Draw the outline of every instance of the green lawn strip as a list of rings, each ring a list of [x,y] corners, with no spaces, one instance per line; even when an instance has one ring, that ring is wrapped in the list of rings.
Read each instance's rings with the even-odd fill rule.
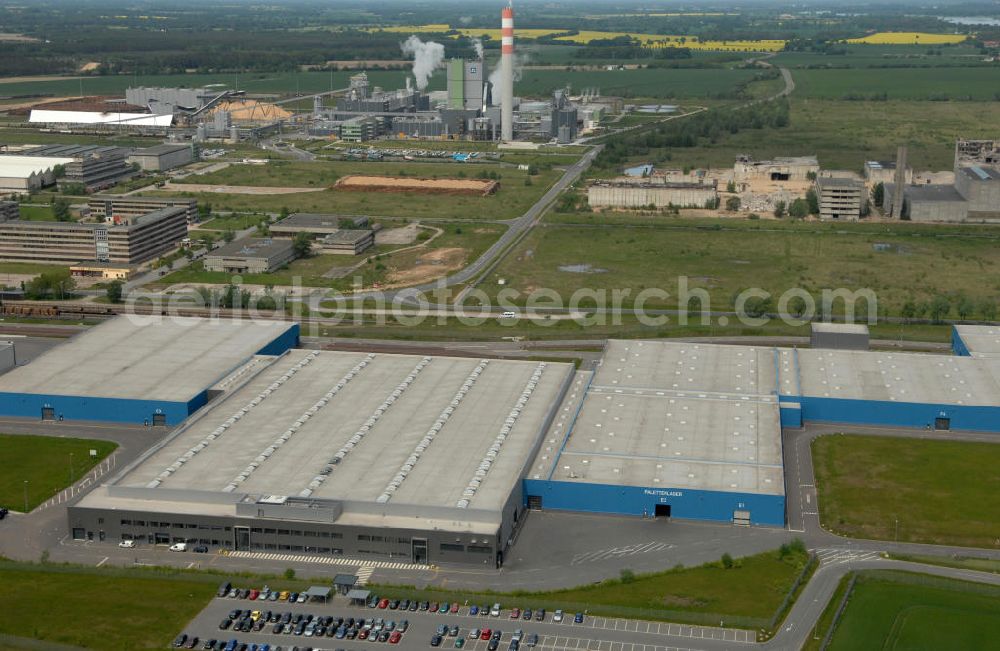
[[[629,290],[632,300],[645,289],[666,291],[669,295],[648,295],[646,307],[679,307],[680,279],[685,278],[689,289],[702,288],[709,294],[713,311],[733,310],[735,296],[751,286],[770,292],[775,304],[784,291],[799,287],[818,298],[823,290],[871,290],[877,298],[878,314],[898,315],[906,301],[929,302],[938,294],[950,297],[953,312],[961,295],[966,295],[977,307],[987,301],[995,303],[1000,281],[1000,251],[993,237],[979,237],[977,232],[951,237],[917,237],[891,230],[858,234],[840,231],[783,229],[774,232],[735,228],[706,232],[701,229],[642,229],[620,226],[586,228],[548,226],[531,231],[480,286],[494,297],[501,290],[519,292],[512,301],[523,304],[532,291],[542,288],[555,290],[566,303],[578,288],[598,291]],[[867,315],[866,301],[856,301],[857,312]],[[984,282],[969,286],[969,277],[980,277]],[[834,306],[836,314],[843,311],[843,301]]]
[[[4,471],[0,475],[0,504],[13,510],[24,511],[26,480],[29,510],[48,499],[73,482],[80,479],[92,468],[119,447],[113,442],[86,439],[0,434],[0,447],[2,451]],[[91,457],[90,450],[97,450],[96,457]]]
[[[883,96],[893,99],[946,101],[951,100],[965,100],[986,101],[994,99],[996,88],[996,71],[994,67],[978,65],[964,67],[813,69],[800,69],[793,72],[796,85],[794,96],[798,98],[823,98],[832,99]]]
[[[329,582],[328,578],[290,578],[274,575],[214,570],[181,570],[176,568],[153,566],[126,568],[107,566],[98,568],[46,563],[39,564],[21,563],[0,559],[0,572],[5,588],[0,594],[0,633],[108,651],[165,648],[192,618],[205,607],[222,581],[229,580],[235,585],[260,587],[265,584],[277,589],[299,590]]]
[[[0,262],[0,282],[3,282],[3,274],[34,275],[49,272],[64,270],[68,272],[68,267],[57,265],[36,263],[24,262]]]
[[[1000,560],[973,556],[958,555],[950,556],[941,556],[888,553],[888,557],[893,559],[959,569],[966,569],[994,573],[1000,573]]]
[[[812,442],[813,457],[821,519],[827,529],[841,535],[860,538],[992,548],[998,536],[996,514],[1000,512],[1000,476],[994,471],[1000,464],[1000,446],[988,443],[927,440],[839,434],[819,437]]]
[[[559,590],[533,592],[521,591],[506,593],[487,591],[468,592],[432,589],[415,591],[411,586],[376,585],[370,588],[381,596],[433,600],[491,604],[498,601],[505,606],[556,609],[600,615],[703,624],[758,628],[766,625],[782,602],[806,561],[805,552],[792,552],[782,560],[775,550],[735,560],[733,568],[726,569],[719,562],[620,579],[611,579],[595,584]]]
[[[849,573],[844,575],[838,583],[837,587],[827,604],[813,629],[812,634],[807,640],[801,651],[820,651],[822,642],[833,622],[837,610],[847,590],[852,574]]]
[[[242,230],[256,226],[268,218],[266,215],[252,214],[233,214],[235,215],[217,216],[209,220],[198,225],[200,229],[215,231],[223,231],[230,230],[237,231]]]
[[[956,651],[984,649],[984,641],[1000,638],[1000,587],[905,572],[885,571],[868,571],[860,573],[853,593],[833,636],[830,648],[834,651],[852,649],[905,649],[915,651],[934,651],[942,649]]]

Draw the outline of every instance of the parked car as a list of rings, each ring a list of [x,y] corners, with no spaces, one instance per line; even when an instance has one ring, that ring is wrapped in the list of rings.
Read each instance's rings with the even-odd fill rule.
[[[289,597],[289,591],[281,591],[278,597],[279,601],[288,601]]]
[[[217,591],[217,597],[225,597],[231,591],[232,587],[229,582],[223,582],[219,587]]]
[[[119,542],[118,546],[121,548],[131,549],[136,547],[136,544],[134,540],[123,540]]]
[[[584,621],[584,614],[579,612],[577,612],[574,617],[574,623],[579,624],[583,623]]]
[[[436,634],[441,636],[445,636],[448,631],[448,626],[445,624],[439,624],[436,629]]]
[[[431,638],[430,642],[430,646],[435,647],[441,646],[442,638],[440,635],[435,635]]]
[[[421,601],[419,605],[419,610],[422,611],[428,611],[429,609],[429,602],[425,601]]]
[[[491,639],[492,635],[492,630],[488,628],[484,628],[486,629],[483,629],[480,635],[480,639],[483,640],[487,640]]]
[[[532,633],[526,638],[525,642],[526,646],[531,647],[535,647],[538,643],[539,639],[538,634]]]
[[[451,637],[457,637],[459,633],[459,626],[455,625],[453,625],[448,631],[448,635]]]
[[[187,543],[183,542],[173,543],[169,548],[169,551],[179,552],[183,552],[187,551]]]
[[[259,597],[260,593],[257,589],[251,589],[248,595],[249,600],[255,600]]]
[[[220,621],[219,626],[218,625],[219,630],[228,630],[232,624],[232,620],[227,618]]]
[[[459,649],[463,648],[465,643],[465,639],[460,637],[455,640],[454,648]]]
[[[522,615],[522,619],[527,620],[531,620],[532,616],[532,611],[530,608],[524,610]]]
[[[450,611],[451,614],[456,614],[460,611],[460,606],[458,602],[455,602],[451,604]]]
[[[521,615],[521,611],[520,608],[515,607],[511,609],[510,615],[510,619],[519,619]]]
[[[400,601],[395,599],[394,600],[390,600],[388,603],[388,608],[392,610],[394,610],[398,609],[400,605]]]
[[[560,608],[560,610],[556,610],[553,615],[553,622],[558,623],[562,622],[563,618],[563,612]]]
[[[304,603],[308,600],[308,596],[305,592],[300,592],[296,601],[298,603]]]
[[[204,545],[198,545],[194,547],[192,551],[196,553],[207,553],[208,551],[208,547]]]
[[[497,651],[499,644],[499,640],[495,639],[491,639],[487,646],[487,651]]]
[[[409,626],[408,620],[404,619],[399,622],[397,626],[397,630],[402,633],[407,631]]]
[[[9,513],[9,512],[8,508],[4,507],[0,507],[0,520],[3,520]]]
[[[501,606],[499,603],[495,603],[490,610],[490,615],[494,617],[499,617],[501,612]]]
[[[188,649],[194,649],[197,645],[200,639],[196,636],[191,636],[193,637],[188,638],[187,642],[185,643],[183,648]]]
[[[385,609],[387,608],[389,604],[389,600],[384,598],[378,602],[377,607],[380,609]]]
[[[174,641],[172,646],[175,648],[182,648],[187,640],[187,635],[182,633],[176,637]]]
[[[431,603],[429,607],[429,612],[433,613],[437,612],[439,607],[439,603],[437,602],[431,602]]]
[[[440,606],[438,612],[442,614],[448,613],[450,609],[450,605],[448,602],[444,602],[440,604]]]
[[[535,620],[538,621],[544,621],[546,613],[545,609],[539,609],[535,611]]]
[[[391,633],[387,641],[391,644],[398,644],[402,637],[402,635],[399,631],[395,631]]]
[[[473,604],[470,608],[469,613],[472,617],[473,616],[477,615],[479,611],[479,607],[477,605]]]
[[[384,630],[379,633],[377,640],[378,641],[383,643],[387,642],[391,634],[389,630]]]
[[[478,639],[481,633],[480,629],[476,628],[472,628],[467,636],[471,639]]]

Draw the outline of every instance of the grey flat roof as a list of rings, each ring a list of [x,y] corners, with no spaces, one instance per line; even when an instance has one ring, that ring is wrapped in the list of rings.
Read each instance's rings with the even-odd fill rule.
[[[811,331],[822,333],[867,335],[869,334],[869,329],[867,325],[863,324],[831,323],[823,322],[813,322],[811,325]]]
[[[817,179],[818,186],[842,187],[859,188],[863,186],[863,180],[845,177],[838,177],[822,176]]]
[[[357,229],[345,230],[342,229],[325,236],[322,241],[327,244],[355,244],[366,239],[374,236],[373,230],[355,230]]]
[[[285,252],[293,247],[293,240],[286,238],[246,238],[236,240],[210,252],[207,257],[234,257],[257,258],[269,258],[279,253]]]
[[[709,345],[656,341],[609,341],[602,362],[589,387],[579,376],[532,465],[529,477],[586,483],[775,494],[784,494],[779,409],[774,390],[774,353],[772,348]],[[566,428],[573,427],[566,439]]]
[[[0,376],[0,392],[176,401],[188,401],[286,331],[292,325],[284,322],[256,322],[247,320],[141,317],[134,324],[131,317],[121,316],[89,329],[51,349],[29,363]]]
[[[981,357],[1000,356],[1000,327],[994,326],[960,325],[955,325],[955,329],[968,350],[973,357]]]
[[[294,213],[272,225],[272,229],[289,229],[302,230],[319,229],[323,231],[330,231],[339,229],[340,220],[346,220],[351,222],[356,226],[367,224],[369,220],[363,216],[328,214],[306,213]]]
[[[930,184],[928,185],[907,185],[904,189],[904,195],[912,201],[935,202],[966,202],[965,198],[955,189],[953,185],[937,184]],[[885,184],[885,189],[886,193],[891,194],[894,190],[894,184]]]
[[[377,504],[389,485],[405,473],[384,504],[455,508],[461,500],[468,499],[468,508],[499,513],[521,476],[545,424],[573,367],[569,364],[404,355],[294,350],[264,366],[231,394],[201,412],[155,452],[125,475],[116,485],[146,487],[152,483],[170,501],[172,489],[266,496],[299,496],[309,488],[309,498]],[[339,521],[378,524],[388,522],[384,513],[345,512]],[[202,441],[207,445],[164,478],[161,474]],[[510,427],[486,472],[479,472],[505,427]],[[535,386],[512,424],[510,415],[531,381]],[[332,469],[321,484],[310,487],[327,465]],[[337,465],[329,461],[351,444]],[[466,493],[474,479],[479,485],[472,497]],[[425,436],[437,426],[433,440],[424,444]],[[435,424],[449,408],[451,412],[439,427]],[[253,464],[258,464],[241,480],[237,479]]]
[[[915,353],[809,349],[780,349],[783,394],[863,400],[963,405],[1000,406],[1000,360]],[[796,367],[801,393],[796,389]]]
[[[135,150],[132,155],[154,155],[158,156],[184,150],[189,150],[192,146],[181,144],[161,144],[154,146]]]

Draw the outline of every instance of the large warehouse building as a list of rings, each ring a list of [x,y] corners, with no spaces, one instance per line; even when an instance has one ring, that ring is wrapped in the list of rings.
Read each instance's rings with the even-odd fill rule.
[[[118,477],[69,510],[73,537],[135,538],[152,543],[195,541],[235,551],[267,550],[391,558],[418,563],[436,562],[499,563],[525,507],[521,480],[573,374],[570,364],[293,350],[279,357],[257,358],[257,368],[231,376],[228,391]]]
[[[77,337],[28,364],[0,374],[0,415],[179,424],[163,441],[69,509],[69,527],[74,539],[135,539],[152,545],[185,541],[230,551],[233,556],[289,552],[398,562],[501,564],[527,510],[536,509],[784,526],[786,512],[781,430],[800,427],[805,421],[1000,432],[1000,329],[969,326],[955,328],[953,355],[651,341],[610,341],[596,370],[574,370],[571,364],[292,349],[299,334],[295,323],[193,320],[139,326],[122,317]]]
[[[0,415],[48,420],[62,419],[176,425],[207,403],[213,386],[227,373],[251,361],[254,355],[276,355],[297,344],[299,327],[292,323],[163,318],[148,324],[137,324],[127,317],[120,317],[90,329],[28,363],[0,376]]]

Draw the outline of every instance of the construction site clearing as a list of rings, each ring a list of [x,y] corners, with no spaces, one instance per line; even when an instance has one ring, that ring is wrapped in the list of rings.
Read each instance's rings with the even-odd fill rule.
[[[477,195],[487,196],[499,190],[499,182],[494,180],[464,179],[432,179],[407,177],[356,175],[350,175],[339,179],[332,187],[337,190],[356,191],[365,191],[398,192],[428,194]]]

